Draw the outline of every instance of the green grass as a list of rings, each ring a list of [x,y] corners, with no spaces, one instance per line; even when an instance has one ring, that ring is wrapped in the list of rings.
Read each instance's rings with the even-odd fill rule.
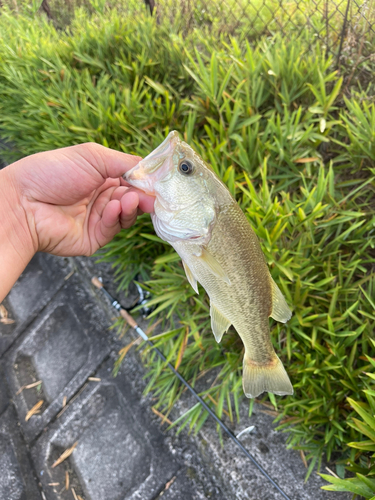
[[[161,142],[168,132],[175,128],[207,160],[233,193],[257,233],[272,274],[294,312],[287,325],[271,322],[272,340],[287,369],[295,389],[294,396],[270,399],[277,409],[280,428],[289,430],[289,444],[304,450],[309,460],[309,475],[324,454],[337,465],[338,475],[344,475],[342,461],[357,461],[368,452],[348,445],[363,440],[363,427],[351,425],[355,412],[349,401],[367,406],[368,382],[364,372],[373,373],[373,355],[375,276],[375,106],[358,81],[342,95],[344,82],[316,38],[306,31],[299,38],[266,37],[254,44],[196,29],[189,33],[181,33],[167,22],[157,23],[146,15],[139,15],[137,21],[115,10],[90,15],[79,9],[68,31],[57,30],[39,16],[15,15],[5,8],[0,16],[0,37],[7,42],[0,46],[0,135],[14,145],[14,151],[5,152],[8,160],[46,150],[91,140],[133,154],[146,155]],[[202,288],[197,297],[187,282],[177,254],[155,236],[149,216],[143,215],[134,227],[121,233],[105,248],[104,257],[114,263],[119,286],[124,289],[136,275],[141,275],[156,307],[150,321],[163,317],[164,334],[152,338],[168,358],[193,385],[208,373],[215,373],[215,382],[200,393],[209,405],[232,420],[238,418],[242,392],[241,378],[242,344],[232,329],[217,345],[210,329],[208,300]],[[147,391],[152,391],[159,411],[168,415],[184,389],[150,350],[143,355],[148,372]],[[198,431],[208,416],[196,405],[176,423]]]

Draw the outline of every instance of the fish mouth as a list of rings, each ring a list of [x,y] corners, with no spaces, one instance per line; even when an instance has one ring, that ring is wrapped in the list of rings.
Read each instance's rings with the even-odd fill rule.
[[[172,131],[160,145],[128,172],[124,174],[123,178],[131,185],[140,189],[147,194],[155,195],[154,184],[159,180],[164,177],[167,171],[171,169],[171,164],[174,150],[180,141],[180,139],[177,131]]]

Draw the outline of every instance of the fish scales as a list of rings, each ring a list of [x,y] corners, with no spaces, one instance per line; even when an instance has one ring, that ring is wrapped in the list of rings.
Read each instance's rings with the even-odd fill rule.
[[[177,132],[171,132],[161,145],[124,176],[128,183],[156,197],[154,211],[151,215],[155,230],[159,237],[170,243],[181,257],[187,277],[194,290],[198,293],[197,282],[202,284],[210,298],[211,327],[218,343],[232,324],[243,341],[245,349],[243,364],[243,386],[246,396],[255,397],[265,391],[279,395],[292,394],[293,389],[288,376],[273,347],[270,335],[269,316],[284,323],[290,319],[291,313],[282,294],[270,274],[257,237],[239,206],[225,185],[212,170],[188,144],[180,140]]]
[[[240,336],[253,359],[258,362],[272,361],[274,352],[269,333],[269,317],[272,308],[271,285],[268,275],[268,270],[256,236],[247,221],[237,204],[232,201],[228,191],[231,204],[221,209],[210,240],[207,247],[209,252],[215,257],[226,273],[230,281],[231,285],[216,276],[199,260],[189,255],[189,244],[181,242],[173,244],[175,249],[193,271],[198,282],[203,283],[212,303],[232,324]],[[225,238],[220,237],[225,232]],[[248,325],[252,325],[251,331]]]

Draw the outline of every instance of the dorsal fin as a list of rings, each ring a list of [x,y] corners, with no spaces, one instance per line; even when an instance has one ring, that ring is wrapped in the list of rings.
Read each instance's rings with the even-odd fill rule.
[[[211,327],[214,334],[215,338],[218,343],[221,341],[223,334],[227,331],[231,324],[231,323],[211,302],[210,307]]]
[[[291,310],[288,306],[284,297],[274,280],[270,276],[272,292],[272,310],[270,316],[277,321],[285,323],[291,318],[292,314]]]

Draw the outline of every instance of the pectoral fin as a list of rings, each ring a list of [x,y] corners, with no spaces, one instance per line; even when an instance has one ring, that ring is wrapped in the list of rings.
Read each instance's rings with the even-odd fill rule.
[[[186,275],[187,278],[190,284],[196,293],[199,294],[198,290],[197,281],[193,275],[190,269],[186,263],[182,260],[183,265]]]
[[[274,280],[270,277],[271,281],[272,295],[272,310],[270,316],[277,321],[285,323],[292,317],[292,313],[287,304],[283,295]]]
[[[211,303],[210,307],[211,325],[215,338],[218,343],[221,341],[223,334],[227,331],[231,324],[231,322]]]
[[[200,256],[198,257],[205,266],[216,276],[224,281],[230,285],[231,283],[226,273],[220,264],[216,259],[216,258],[212,256],[208,250],[202,247],[202,251]]]

